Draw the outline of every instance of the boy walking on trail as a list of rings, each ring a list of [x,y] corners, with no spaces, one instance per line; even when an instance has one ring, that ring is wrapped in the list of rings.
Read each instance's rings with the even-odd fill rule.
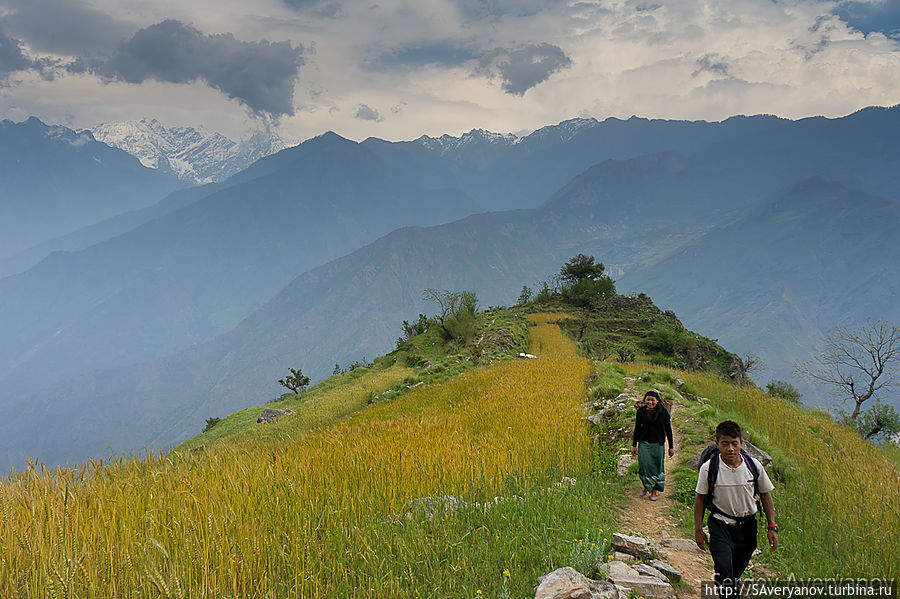
[[[775,521],[775,512],[771,491],[775,488],[760,462],[742,451],[741,426],[734,421],[724,421],[716,427],[716,450],[701,466],[695,491],[694,512],[695,541],[702,550],[708,544],[714,563],[714,581],[720,597],[739,597],[739,580],[757,546],[757,525],[756,516],[758,505],[755,497],[758,493],[767,522],[767,537],[770,549],[774,551],[778,545],[778,528]],[[712,513],[708,519],[709,540],[703,530],[703,513],[708,509]]]

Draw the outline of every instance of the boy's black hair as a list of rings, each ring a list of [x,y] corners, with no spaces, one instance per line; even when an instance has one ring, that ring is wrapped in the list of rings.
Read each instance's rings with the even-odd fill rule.
[[[742,439],[742,430],[739,424],[731,420],[727,420],[720,423],[716,428],[715,434],[717,443],[721,436],[727,436],[739,439]]]

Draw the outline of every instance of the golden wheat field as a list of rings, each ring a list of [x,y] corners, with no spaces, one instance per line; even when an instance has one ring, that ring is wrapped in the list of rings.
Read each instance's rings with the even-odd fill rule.
[[[417,388],[396,399],[379,403],[332,424],[279,440],[244,439],[220,443],[200,452],[180,452],[51,471],[31,467],[0,482],[0,593],[7,597],[337,597],[427,596],[426,589],[417,589],[413,569],[421,570],[421,560],[434,559],[426,542],[418,546],[402,533],[409,502],[418,498],[454,495],[469,502],[490,500],[513,486],[522,492],[548,485],[564,474],[579,475],[588,468],[589,439],[579,410],[590,363],[579,358],[555,325],[541,324],[531,329],[533,360],[509,361],[468,372],[454,379]]]

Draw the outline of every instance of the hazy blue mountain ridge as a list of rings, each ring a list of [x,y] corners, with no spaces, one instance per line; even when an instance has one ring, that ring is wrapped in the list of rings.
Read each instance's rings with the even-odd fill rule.
[[[8,120],[0,121],[0,258],[7,257],[47,240],[66,234],[109,217],[153,204],[182,184],[174,178],[143,166],[131,155],[98,142],[87,132],[76,132],[62,126],[48,126],[33,117],[19,124]]]
[[[703,334],[714,334],[726,348],[743,353],[752,352],[764,357],[766,368],[761,374],[763,384],[772,378],[791,381],[802,388],[810,405],[831,406],[813,387],[792,379],[794,363],[809,356],[821,344],[822,336],[839,326],[857,326],[868,318],[900,321],[900,237],[900,205],[817,177],[797,184],[758,207],[737,222],[713,231],[681,248],[660,262],[628,273],[618,281],[622,288],[644,291],[676,311],[686,326]]]
[[[620,281],[620,289],[650,292],[658,304],[675,309],[688,327],[725,341],[734,323],[734,351],[759,351],[745,342],[736,314],[756,311],[773,292],[804,301],[783,304],[758,332],[792,355],[829,325],[798,310],[809,298],[801,277],[755,275],[760,287],[717,304],[723,291],[702,268],[722,269],[720,262],[665,263],[690,281],[658,292],[631,286],[642,270],[679,256],[682,249],[705,240],[728,241],[715,233],[750,218],[760,221],[757,244],[780,231],[778,221],[759,209],[782,198],[799,181],[825,175],[862,199],[878,187],[890,188],[898,156],[896,108],[865,110],[843,119],[808,119],[796,122],[772,117],[737,117],[721,123],[631,120],[570,121],[517,140],[474,131],[466,143],[387,142],[373,139],[357,144],[329,133],[259,161],[209,194],[121,236],[75,254],[59,254],[21,275],[0,280],[0,302],[14,306],[6,320],[0,314],[0,334],[14,342],[0,351],[0,415],[13,431],[0,453],[68,457],[66,450],[97,452],[97,441],[69,421],[59,421],[48,401],[52,389],[65,389],[67,407],[100,422],[126,422],[119,433],[103,428],[108,444],[119,450],[176,441],[207,417],[258,402],[279,391],[273,381],[291,364],[318,378],[329,374],[333,365],[386,351],[399,333],[398,323],[428,309],[420,298],[423,287],[471,288],[485,304],[512,303],[521,287],[552,275],[566,259],[579,252],[594,253]],[[880,279],[894,255],[879,253],[859,242],[859,276],[882,286],[873,298],[891,296]],[[536,208],[475,216],[440,227],[401,229],[358,251],[353,250],[384,233],[423,214],[433,223],[511,205]],[[873,312],[891,312],[877,301],[866,303],[859,284],[845,288],[828,279],[818,292]],[[843,207],[826,201],[817,216],[840,223]],[[776,243],[787,258],[768,257],[784,266],[796,258],[787,244]],[[694,314],[715,320],[722,331],[694,323]],[[724,255],[734,248],[711,245],[708,252]],[[812,218],[805,229],[830,231]],[[889,212],[873,224],[893,227]],[[41,439],[28,432],[37,429],[56,432]],[[343,254],[348,256],[318,269],[317,265]],[[834,251],[845,251],[845,240],[834,244]],[[863,212],[877,204],[860,200]],[[839,271],[820,271],[827,279]]]
[[[125,234],[76,253],[56,253],[26,272],[0,280],[0,300],[6,308],[0,319],[0,336],[10,340],[0,348],[0,379],[5,393],[17,393],[41,378],[70,376],[90,370],[151,359],[203,341],[231,328],[300,272],[341,255],[393,229],[397,223],[424,224],[443,221],[475,210],[464,194],[450,190],[427,190],[404,183],[402,173],[390,172],[376,156],[351,141],[326,138],[308,158],[247,181],[234,184]]]
[[[730,176],[723,172],[718,182],[701,176],[706,168],[678,155],[662,154],[625,161],[609,161],[591,168],[537,209],[481,214],[441,226],[399,229],[360,250],[301,275],[229,333],[170,358],[66,381],[68,401],[117,421],[102,438],[116,449],[133,449],[137,437],[153,446],[165,446],[193,435],[207,418],[264,402],[280,392],[275,382],[290,364],[319,380],[329,374],[335,362],[344,363],[390,351],[401,321],[435,309],[420,297],[424,287],[476,290],[483,305],[511,304],[522,286],[552,275],[567,258],[582,250],[601,257],[612,269],[626,272],[619,282],[620,290],[634,289],[633,273],[647,271],[643,264],[669,254],[660,264],[664,272],[679,272],[688,313],[695,304],[723,314],[707,333],[741,342],[749,331],[732,325],[756,327],[757,339],[784,329],[801,341],[809,338],[820,324],[808,298],[809,277],[785,277],[781,274],[809,268],[805,261],[821,250],[819,246],[800,254],[791,247],[791,234],[821,230],[823,223],[838,222],[847,209],[845,195],[860,215],[873,211],[874,219],[846,221],[841,239],[820,239],[837,256],[858,245],[854,238],[880,221],[887,232],[898,224],[893,203],[819,181],[770,195],[764,204],[752,203],[753,193],[747,193],[742,218],[735,220],[733,211],[719,211],[720,221],[696,226],[698,215],[710,214]],[[734,252],[757,256],[747,240],[735,233],[751,223],[750,235],[764,246],[769,238],[776,257],[760,256],[752,269],[737,260],[727,276],[718,272],[730,264],[720,258]],[[62,430],[57,433],[87,453],[103,450],[92,435],[77,436]],[[782,295],[800,297],[797,303],[775,311],[768,298],[774,285],[783,285]],[[684,298],[666,289],[658,289],[650,295],[678,312]],[[870,261],[854,275],[863,279],[877,275],[886,265]],[[129,408],[130,417],[119,415],[117,401],[125,396],[148,408]],[[701,256],[678,248],[710,243]],[[835,197],[818,206],[816,196],[829,189]],[[846,293],[851,299],[864,291],[853,284]],[[739,280],[754,291],[740,294]],[[33,424],[24,419],[18,427],[26,431]],[[160,432],[141,438],[140,429]],[[678,190],[690,182],[694,189]],[[866,307],[878,310],[877,301]],[[725,293],[728,301],[715,301]],[[29,400],[39,405],[41,396]]]

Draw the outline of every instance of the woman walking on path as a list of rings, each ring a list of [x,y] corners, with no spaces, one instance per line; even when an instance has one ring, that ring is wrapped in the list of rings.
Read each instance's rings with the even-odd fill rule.
[[[649,492],[651,501],[657,501],[657,493],[664,490],[665,478],[665,442],[667,438],[669,446],[668,453],[669,457],[674,456],[673,437],[669,413],[662,404],[659,392],[653,388],[644,393],[644,403],[637,411],[632,444],[632,455],[637,457],[639,467],[638,471],[643,487],[640,496],[644,496]]]

